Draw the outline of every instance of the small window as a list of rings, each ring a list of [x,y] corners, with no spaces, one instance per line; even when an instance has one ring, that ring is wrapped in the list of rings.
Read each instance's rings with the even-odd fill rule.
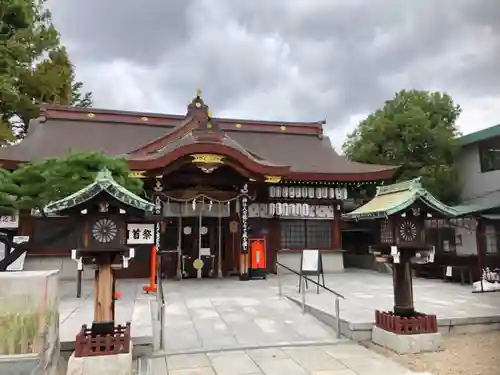
[[[305,220],[281,220],[280,226],[281,228],[281,247],[284,249],[302,249],[306,248],[306,233]]]
[[[381,221],[380,222],[380,239],[381,243],[392,243],[393,241],[392,228],[389,224],[388,220],[383,220]]]
[[[281,248],[286,249],[330,249],[332,245],[332,220],[282,220],[280,224],[281,228]]]
[[[308,249],[330,249],[332,244],[332,221],[322,220],[306,220],[306,243]]]
[[[485,235],[486,253],[496,253],[497,251],[497,238],[496,227],[491,224],[487,224],[485,228]]]
[[[481,172],[489,172],[491,171],[500,170],[500,138],[496,138],[491,140],[486,141],[479,144],[479,150],[480,160]]]

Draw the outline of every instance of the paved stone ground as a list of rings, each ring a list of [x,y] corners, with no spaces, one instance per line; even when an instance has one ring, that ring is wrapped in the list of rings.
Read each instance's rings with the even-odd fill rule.
[[[166,357],[155,359],[154,366],[166,367],[147,375],[165,375],[169,365],[168,375],[209,374],[251,374],[379,375],[411,374],[402,367],[355,344],[337,340],[333,331],[309,315],[304,315],[298,307],[284,297],[279,299],[277,277],[270,277],[266,280],[242,282],[235,279],[164,281],[166,304]],[[414,294],[418,311],[436,313],[440,318],[475,317],[500,315],[500,293],[471,294],[471,287],[445,283],[440,280],[415,279]],[[366,271],[350,271],[340,274],[326,275],[326,285],[345,295],[348,299],[341,301],[341,317],[352,322],[373,322],[375,309],[392,309],[392,280],[390,276]],[[154,296],[145,295],[142,291],[145,280],[119,280],[117,288],[123,296],[116,304],[116,322],[132,321],[132,334],[135,339],[150,340],[152,333],[151,315],[149,305]],[[75,297],[75,283],[62,281],[60,307],[61,341],[72,341],[82,322],[92,323],[92,284],[85,281],[81,300]],[[324,310],[333,312],[334,298],[327,292],[316,295],[314,287],[310,287],[307,293],[307,303],[320,306]],[[291,275],[282,277],[284,294],[298,297],[296,277]]]
[[[415,306],[418,311],[425,313],[434,313],[441,319],[472,318],[483,317],[500,316],[500,292],[494,293],[472,293],[472,286],[445,282],[441,280],[415,278],[413,282],[413,286]],[[340,302],[340,310],[341,318],[353,323],[363,323],[374,322],[374,310],[393,310],[393,294],[392,279],[390,275],[362,270],[349,270],[343,273],[325,275],[325,285],[343,295],[347,298]],[[305,297],[307,304],[333,313],[334,301],[330,293],[322,292],[317,296],[315,287],[310,285]],[[284,294],[298,298],[297,277],[289,275],[283,276]]]
[[[280,347],[239,351],[228,351],[181,355],[175,355],[147,360],[141,359],[137,371],[137,375],[297,375],[409,375],[414,373],[384,357],[357,344],[351,343],[343,344],[339,343],[335,345],[294,347]]]
[[[331,331],[308,315],[303,315],[286,300],[278,298],[277,277],[270,277],[266,280],[242,282],[232,278],[219,280],[214,279],[173,281],[164,281],[164,287],[167,304],[166,337],[184,337],[174,341],[167,338],[167,350],[172,351],[182,351],[228,347],[324,340],[331,340]],[[500,316],[500,293],[471,294],[471,287],[437,280],[414,279],[414,297],[417,310],[427,313],[436,313],[440,319]],[[388,275],[361,270],[350,270],[343,273],[325,275],[327,286],[345,295],[347,299],[340,301],[341,318],[354,323],[365,323],[374,322],[374,309],[391,310],[393,305],[392,278]],[[123,296],[116,304],[116,322],[132,321],[132,335],[136,341],[150,340],[152,333],[149,300],[155,298],[142,293],[142,286],[146,284],[147,280],[119,280],[117,288]],[[92,299],[92,285],[88,281],[83,284],[82,299],[75,299],[75,282],[61,282],[60,315],[60,328],[61,342],[74,341],[75,335],[82,323],[91,323],[93,314]],[[315,289],[311,285],[306,296],[307,303],[333,314],[334,299],[330,293],[322,292],[316,296]],[[297,276],[287,275],[282,278],[284,295],[299,297],[297,290]]]
[[[148,282],[144,280],[125,280],[118,282],[117,290],[121,292],[122,296],[120,300],[116,301],[115,310],[115,319],[118,324],[124,324],[130,321],[133,327],[132,334],[136,342],[144,342],[151,341],[152,331],[152,326],[149,300],[154,299],[154,296],[144,294],[141,287]],[[80,299],[76,298],[76,282],[60,281],[60,340],[63,347],[67,344],[75,341],[75,337],[80,329],[82,324],[91,324],[93,319],[93,284],[89,281],[84,281],[82,287],[82,295]]]
[[[209,279],[203,280],[164,281],[166,307],[165,332],[166,352],[175,353],[232,348],[258,347],[264,345],[287,345],[291,343],[332,343],[337,341],[331,328],[324,325],[311,316],[303,314],[294,304],[286,299],[278,297],[276,283],[271,281],[259,280],[248,282],[241,282],[236,279]],[[151,313],[149,303],[156,297],[142,293],[142,286],[146,282],[139,280],[124,280],[118,282],[117,288],[123,296],[116,303],[116,323],[132,322],[132,334],[134,343],[151,341],[152,331]],[[91,323],[93,318],[92,285],[88,282],[84,282],[81,300],[75,297],[75,282],[61,282],[60,316],[60,335],[62,343],[74,341],[76,334],[83,323]]]
[[[164,282],[165,298],[167,302],[165,324],[166,352],[175,352],[201,350],[215,350],[227,348],[250,347],[266,345],[286,345],[292,343],[331,343],[337,341],[333,331],[308,314],[302,314],[301,310],[285,298],[278,296],[275,282],[263,280],[244,282],[235,280],[187,280],[180,282]]]

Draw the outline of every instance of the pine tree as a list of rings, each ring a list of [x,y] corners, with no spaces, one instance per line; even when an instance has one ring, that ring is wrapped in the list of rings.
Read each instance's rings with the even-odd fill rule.
[[[21,137],[25,135],[28,129],[30,120],[39,116],[40,104],[44,103],[82,106],[87,107],[91,105],[91,93],[81,93],[82,83],[76,80],[73,66],[64,47],[60,45],[59,35],[52,22],[50,13],[45,4],[46,0],[0,0],[0,119],[0,138],[9,133],[11,127],[15,134]]]

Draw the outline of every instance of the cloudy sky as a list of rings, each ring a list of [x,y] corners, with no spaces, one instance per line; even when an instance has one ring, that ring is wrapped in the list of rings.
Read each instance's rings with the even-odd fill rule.
[[[398,90],[411,88],[446,91],[463,107],[463,113],[459,121],[462,132],[468,133],[500,122],[500,3],[495,0],[142,0],[49,0],[53,18],[76,66],[78,78],[84,81],[86,89],[93,92],[95,107],[182,114],[198,86],[215,116],[279,120],[315,121],[326,119],[328,131],[336,148],[341,145],[347,132],[369,113],[380,106]]]

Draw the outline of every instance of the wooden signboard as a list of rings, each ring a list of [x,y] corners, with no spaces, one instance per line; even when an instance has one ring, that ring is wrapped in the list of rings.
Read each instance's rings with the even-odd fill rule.
[[[266,245],[266,238],[264,237],[262,238],[249,238],[248,242],[249,242],[250,255],[251,257],[250,278],[254,279],[259,278],[266,279],[267,261],[266,255],[267,250]]]
[[[153,245],[156,243],[155,232],[155,223],[127,223],[127,238],[126,242],[130,245],[147,244]]]
[[[321,285],[325,286],[324,277],[323,267],[322,256],[320,251],[315,249],[303,249],[301,255],[300,268],[300,272],[301,276],[299,280],[299,292],[301,291],[302,283],[302,276],[317,276],[317,283],[320,284],[321,279]],[[306,289],[308,286],[307,279],[304,279]],[[319,285],[317,285],[317,293],[319,293]]]

